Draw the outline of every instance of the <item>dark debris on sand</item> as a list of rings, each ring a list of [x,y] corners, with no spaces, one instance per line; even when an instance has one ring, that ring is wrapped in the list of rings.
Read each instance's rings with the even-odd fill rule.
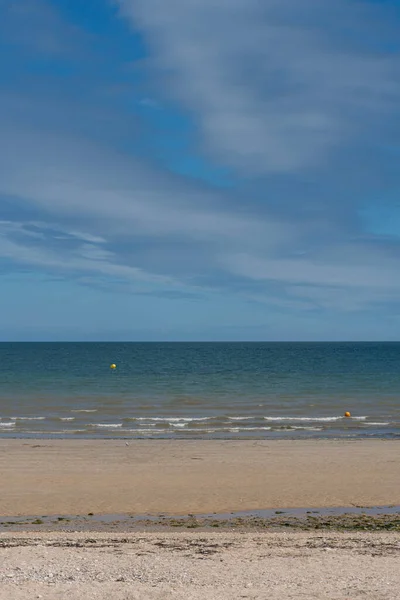
[[[95,520],[92,516],[61,517],[7,518],[0,518],[0,531],[27,531],[48,532],[52,531],[79,532],[114,532],[118,533],[148,531],[160,531],[182,529],[225,531],[229,530],[258,531],[265,531],[291,529],[307,531],[314,530],[351,531],[389,531],[400,532],[400,514],[382,514],[373,516],[364,514],[346,514],[325,516],[317,515],[312,511],[302,517],[287,515],[278,511],[275,517],[267,518],[256,516],[233,516],[229,518],[207,517],[197,517],[193,515],[177,518],[167,516],[140,518],[129,516],[123,516],[112,518],[99,516]]]

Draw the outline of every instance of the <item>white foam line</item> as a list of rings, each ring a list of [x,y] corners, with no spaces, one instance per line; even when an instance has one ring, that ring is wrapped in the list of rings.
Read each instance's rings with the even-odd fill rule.
[[[73,410],[70,412],[77,413],[90,413],[97,412],[97,409],[75,409],[77,410]]]
[[[283,431],[299,430],[316,431],[322,431],[322,428],[320,427],[312,427],[298,426],[294,426],[289,429]],[[281,429],[280,431],[282,431]]]
[[[228,431],[231,432],[238,432],[255,431],[270,430],[273,428],[269,427],[245,427],[239,428],[241,427],[237,427],[233,428],[228,428]],[[222,428],[222,431],[226,431],[226,428]]]
[[[143,429],[142,429],[128,429],[124,430],[124,433],[134,433],[140,435],[148,433],[158,435],[156,434],[161,434],[166,433],[166,430]]]
[[[263,419],[267,421],[313,422],[333,422],[343,420],[352,420],[363,421],[367,419],[367,416],[357,416],[349,418],[342,416],[320,417],[292,417],[284,416],[278,417],[268,416],[260,417],[259,415],[247,416],[223,416],[193,417],[136,417],[138,418],[130,417],[123,420],[142,421],[146,423],[151,422],[165,422],[170,424],[179,423],[201,422],[214,420],[217,419],[222,423],[225,421],[242,421]]]
[[[48,417],[15,417],[15,420],[34,421],[39,420],[44,420]]]
[[[56,435],[67,434],[84,433],[88,433],[86,429],[73,430],[69,429],[64,429],[62,430],[58,429],[60,430],[46,431],[46,435]]]
[[[15,422],[11,422],[13,423],[0,423],[0,428],[6,428],[15,427]]]
[[[336,421],[342,419],[342,417],[264,417],[265,420],[270,421],[274,421],[278,422],[282,421],[299,422],[311,422],[315,421],[320,422],[331,422]]]
[[[124,433],[135,433],[139,435],[146,433],[157,434],[172,434],[170,433],[176,434],[179,432],[190,435],[204,433],[213,433],[223,431],[227,429],[215,429],[217,428],[209,429],[200,429],[192,430],[184,429],[172,430],[167,428],[159,429],[123,429]]]
[[[90,427],[110,428],[118,428],[122,427],[122,424],[103,424],[97,423],[99,424],[89,424]]]
[[[71,421],[75,420],[75,417],[60,417],[60,420],[63,421]]]
[[[228,431],[244,432],[249,431],[274,430],[280,432],[289,432],[295,430],[305,430],[322,431],[322,427],[315,427],[297,426],[293,426],[286,429],[273,429],[273,427],[243,427],[229,428]],[[226,428],[221,428],[222,431],[226,430]]]
[[[171,422],[169,423],[178,422],[182,422],[203,421],[212,419],[215,417],[197,417],[199,418],[193,417],[138,417],[134,420],[142,421]]]
[[[243,431],[254,430],[270,430],[273,428],[268,426],[266,427],[251,427],[239,428]]]
[[[303,422],[332,422],[346,419],[350,421],[353,420],[366,420],[367,416],[352,417],[350,418],[342,416],[335,416],[333,417],[264,417],[265,420],[270,421],[280,421]]]

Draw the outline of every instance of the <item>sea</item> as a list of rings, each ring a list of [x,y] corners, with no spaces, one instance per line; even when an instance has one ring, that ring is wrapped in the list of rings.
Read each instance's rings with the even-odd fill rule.
[[[395,438],[400,438],[400,343],[0,343],[0,438],[49,438],[200,439]]]

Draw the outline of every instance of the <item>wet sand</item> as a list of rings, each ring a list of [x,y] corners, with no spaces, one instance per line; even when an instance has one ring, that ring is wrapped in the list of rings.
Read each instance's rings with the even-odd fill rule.
[[[270,508],[400,505],[400,445],[398,441],[371,440],[365,441],[173,441],[137,440],[127,443],[122,440],[4,440],[0,441],[0,516],[37,515],[57,515],[118,514],[147,515],[162,513],[172,515],[198,514],[214,512],[247,511]]]

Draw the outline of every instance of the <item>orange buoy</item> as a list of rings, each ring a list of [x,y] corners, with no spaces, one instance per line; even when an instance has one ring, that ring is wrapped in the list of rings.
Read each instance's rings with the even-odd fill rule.
[[[346,418],[350,418],[351,417],[351,413],[348,411],[347,410],[344,414],[344,415]]]

